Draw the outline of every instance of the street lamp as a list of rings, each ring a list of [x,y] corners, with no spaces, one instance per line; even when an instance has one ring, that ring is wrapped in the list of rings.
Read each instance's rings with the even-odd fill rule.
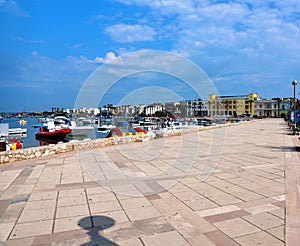
[[[293,82],[292,80],[292,84],[294,87],[294,97],[293,110],[295,110],[295,104],[296,100],[295,102],[296,98],[296,86],[298,83],[295,79]]]
[[[293,108],[294,120],[293,124],[294,123],[293,129],[293,133],[295,133],[296,127],[296,111],[295,113],[296,107],[296,86],[298,83],[295,79],[293,82],[292,80],[292,84],[294,87],[294,93],[293,97],[294,95],[293,102]]]

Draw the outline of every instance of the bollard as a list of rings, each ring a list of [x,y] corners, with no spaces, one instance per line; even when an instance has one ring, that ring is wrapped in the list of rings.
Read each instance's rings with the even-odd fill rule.
[[[128,135],[131,136],[132,136],[132,132],[128,132]]]
[[[122,136],[125,137],[126,135],[126,133],[124,132],[122,132]]]

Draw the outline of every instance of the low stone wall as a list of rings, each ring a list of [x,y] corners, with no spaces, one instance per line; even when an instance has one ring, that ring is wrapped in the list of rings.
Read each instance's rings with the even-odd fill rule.
[[[53,144],[47,146],[27,148],[23,149],[0,152],[0,164],[43,157],[63,153],[94,148],[109,146],[127,143],[138,142],[142,142],[149,141],[154,138],[167,137],[175,136],[179,136],[183,134],[190,133],[222,127],[230,126],[232,124],[226,124],[224,125],[219,125],[207,127],[195,127],[182,129],[178,129],[162,131],[157,131],[153,133],[143,134],[121,137],[117,137],[97,139],[92,140],[88,139],[80,141],[74,141],[65,143]]]
[[[51,155],[63,153],[80,150],[109,146],[126,143],[135,142],[141,142],[148,141],[153,138],[153,135],[143,134],[138,135],[121,137],[117,137],[98,139],[93,139],[95,140],[88,139],[80,141],[74,141],[65,143],[51,144],[46,146],[29,148],[0,152],[0,164],[18,161],[32,159],[41,157],[45,157]]]

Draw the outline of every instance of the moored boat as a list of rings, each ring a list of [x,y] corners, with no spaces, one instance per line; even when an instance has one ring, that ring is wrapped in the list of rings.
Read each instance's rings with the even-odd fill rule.
[[[54,123],[54,121],[49,121],[47,125],[45,126],[40,127],[40,129],[39,131],[35,133],[36,138],[39,139],[43,138],[52,139],[64,139],[68,133],[69,134],[71,131],[72,130],[68,127],[56,126]]]
[[[70,127],[71,131],[70,135],[75,136],[85,136],[89,134],[93,129],[94,131],[94,127],[90,125],[84,125],[78,126],[76,122],[77,121],[71,121],[70,124],[69,129]]]
[[[109,125],[102,125],[97,128],[98,132],[109,132],[111,129],[116,127],[117,126]]]
[[[16,136],[23,136],[27,134],[27,128],[9,128],[8,135],[9,137]]]
[[[39,131],[35,133],[36,138],[40,138],[55,139],[62,139],[68,134],[72,131],[71,130],[70,128],[65,128],[57,129],[49,131],[49,129],[45,127],[41,127]]]

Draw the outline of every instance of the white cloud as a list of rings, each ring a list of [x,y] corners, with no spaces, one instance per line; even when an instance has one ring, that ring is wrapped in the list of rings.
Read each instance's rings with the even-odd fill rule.
[[[27,13],[22,9],[20,7],[17,3],[16,1],[12,0],[0,0],[0,7],[6,12],[14,15],[20,17],[29,17],[28,13]]]
[[[163,16],[166,18],[172,18],[172,23],[176,23],[172,30],[174,39],[168,40],[173,43],[173,49],[189,54],[189,58],[200,52],[209,56],[214,56],[215,52],[210,51],[217,49],[221,55],[223,51],[228,54],[231,52],[233,56],[241,55],[251,57],[258,57],[262,55],[275,59],[276,52],[273,50],[282,51],[279,53],[291,55],[297,50],[300,51],[300,44],[298,41],[300,38],[300,2],[296,0],[278,1],[280,2],[253,0],[217,1],[205,0],[201,1],[191,0],[184,1],[172,0],[115,0],[128,5],[133,4],[140,6],[147,6],[153,10],[153,15],[149,21],[156,32],[163,33],[169,33],[165,25],[161,25],[155,21]],[[159,35],[160,38],[169,37],[166,35]],[[121,35],[119,35],[117,40],[121,39]],[[127,40],[126,34],[124,40]]]
[[[121,24],[117,24],[115,25],[109,26],[105,29],[106,33],[110,35],[111,39],[117,42],[124,43],[128,43],[142,41],[151,41],[155,38],[156,33],[153,28],[147,25],[140,25],[136,24],[136,25]]]
[[[193,0],[186,0],[182,1],[178,0],[115,0],[117,1],[127,5],[134,4],[141,6],[148,6],[153,9],[158,10],[163,14],[166,15],[172,14],[171,15],[179,13],[188,13],[193,11],[195,4]]]
[[[298,73],[299,58],[294,55],[300,53],[300,4],[299,0],[271,1],[252,0],[218,1],[205,0],[201,1],[149,0],[116,0],[128,4],[135,4],[141,6],[147,6],[153,10],[153,15],[149,21],[154,29],[162,33],[168,32],[165,25],[160,25],[155,19],[163,18],[172,20],[173,26],[172,32],[176,39],[168,40],[172,43],[171,50],[190,58],[203,68],[207,73],[214,77],[216,73],[222,78],[226,77],[227,89],[230,90],[230,83],[234,84],[238,81],[251,87],[251,81],[269,82],[268,89],[273,82],[277,85],[281,81],[289,81],[288,77]],[[216,81],[224,81],[224,79],[216,79]],[[288,91],[289,87],[284,89]]]
[[[120,57],[116,57],[114,53],[113,52],[110,52],[106,53],[106,54],[104,58],[100,57],[96,57],[94,60],[94,62],[99,63],[112,63],[116,62],[117,59],[120,59]]]

